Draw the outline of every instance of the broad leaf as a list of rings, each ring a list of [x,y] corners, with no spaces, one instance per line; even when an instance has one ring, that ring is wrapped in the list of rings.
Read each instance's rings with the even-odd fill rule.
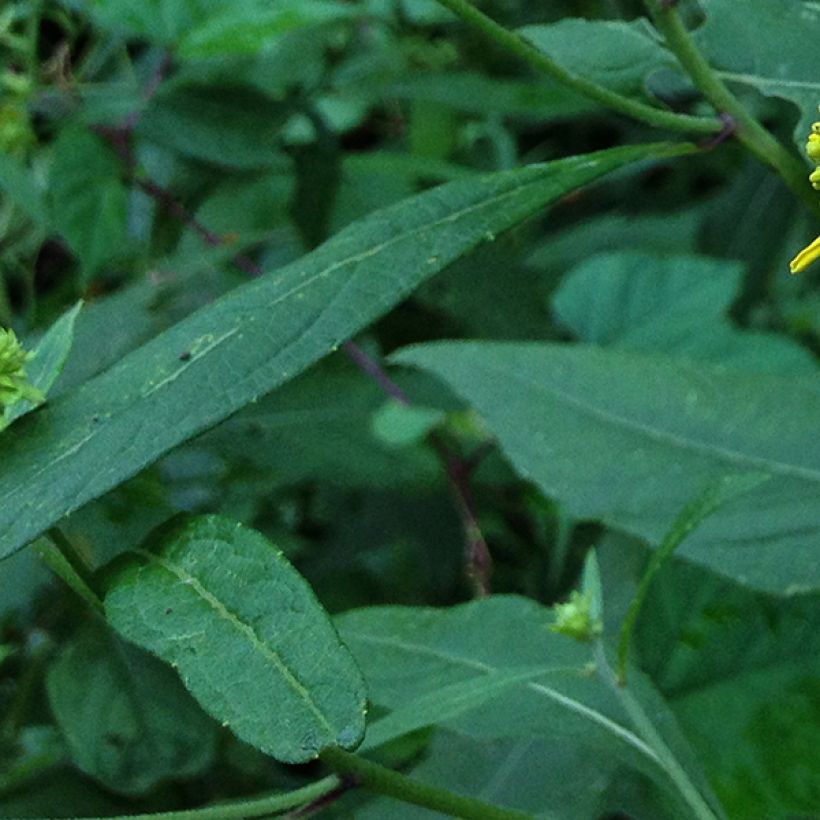
[[[14,439],[4,448],[4,468],[0,480],[0,557],[11,554],[63,516],[127,479],[176,445],[207,429],[303,370],[392,307],[419,284],[483,242],[527,218],[567,192],[629,162],[652,156],[670,156],[690,148],[661,145],[617,149],[458,182],[426,192],[359,221],[306,257],[238,289],[171,328],[106,371],[19,423]]]
[[[282,761],[293,763],[310,761],[326,746],[356,747],[364,732],[365,698],[362,676],[306,581],[262,535],[223,517],[205,516],[171,524],[154,536],[154,551],[140,550],[117,572],[105,597],[106,616],[122,635],[177,667],[184,683],[203,708],[248,743]]]
[[[763,94],[789,100],[799,107],[799,117],[795,132],[795,141],[802,151],[811,122],[818,119],[817,107],[820,100],[820,81],[817,70],[817,30],[820,25],[820,6],[813,2],[774,2],[770,0],[745,0],[741,14],[734,0],[701,0],[705,13],[705,23],[696,33],[698,44],[724,80],[734,87],[755,89]]]
[[[193,776],[206,769],[213,763],[218,728],[196,705],[167,666],[124,642],[100,625],[89,625],[74,636],[48,671],[47,686],[50,705],[76,766],[114,791],[126,794],[143,794],[164,779]]]
[[[740,265],[721,260],[691,255],[668,256],[631,251],[596,254],[578,265],[567,275],[552,300],[557,317],[582,341],[648,353],[661,352],[693,359],[710,361],[753,372],[767,372],[817,374],[817,366],[810,352],[787,338],[771,333],[742,331],[731,324],[726,313],[739,294],[743,271]]]
[[[377,607],[349,612],[335,619],[341,634],[354,653],[367,679],[371,701],[391,709],[394,715],[374,724],[375,744],[393,735],[394,729],[439,723],[476,739],[547,738],[564,749],[581,747],[605,752],[610,760],[628,763],[649,775],[665,788],[669,784],[664,766],[654,749],[634,730],[618,698],[593,670],[590,647],[549,631],[551,611],[529,600],[513,596],[496,596],[449,609]],[[637,678],[629,683],[653,715],[658,727],[683,760],[689,757],[686,746],[677,735],[672,717],[651,689]],[[412,721],[413,707],[419,707],[419,719]],[[701,780],[694,769],[693,779]]]
[[[642,18],[631,22],[567,18],[554,24],[528,26],[518,30],[523,36],[565,69],[577,75],[609,87],[621,93],[636,96],[646,95],[646,83],[649,76],[660,69],[677,66],[675,59],[658,39],[650,25]]]
[[[606,815],[605,792],[617,764],[600,754],[596,755],[589,750],[551,743],[548,739],[524,739],[481,741],[450,731],[437,731],[422,758],[409,773],[415,780],[476,797],[496,805],[528,812],[534,817],[546,820],[588,820]],[[420,820],[417,807],[386,797],[377,797],[356,808],[355,820]],[[621,767],[614,776],[621,782],[629,779],[629,774]],[[669,815],[653,814],[653,820],[665,820]]]
[[[641,661],[663,690],[704,762],[716,789],[732,817],[767,818],[810,815],[820,801],[820,761],[814,752],[820,732],[820,627],[816,596],[776,601],[728,583],[693,566],[677,562],[659,575],[637,634]]]
[[[816,421],[820,414],[820,394],[817,378],[783,378],[735,372],[719,367],[581,346],[485,343],[438,343],[407,349],[394,357],[397,362],[422,366],[441,377],[482,414],[515,468],[549,495],[562,500],[577,517],[596,518],[657,543],[681,508],[714,477],[742,472],[770,474],[771,480],[724,506],[686,541],[680,553],[744,584],[782,593],[795,593],[820,587],[817,539],[820,534],[820,449],[817,445]]]

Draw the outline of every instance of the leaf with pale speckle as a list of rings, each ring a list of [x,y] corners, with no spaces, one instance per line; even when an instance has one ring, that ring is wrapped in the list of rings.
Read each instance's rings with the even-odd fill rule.
[[[0,484],[0,559],[15,552],[65,515],[126,480],[177,445],[207,429],[299,373],[386,312],[420,284],[480,244],[519,223],[567,193],[629,163],[652,157],[667,157],[689,152],[692,146],[661,144],[619,148],[446,184],[359,220],[305,257],[241,287],[170,328],[98,376],[15,424],[15,438],[5,446]]]
[[[177,667],[183,682],[204,709],[244,741],[284,762],[299,763],[314,759],[323,748],[334,745],[353,749],[364,735],[365,693],[361,672],[307,583],[263,535],[224,517],[205,516],[173,521],[149,539],[152,549],[134,552],[112,577],[104,602],[107,619],[125,637]]]

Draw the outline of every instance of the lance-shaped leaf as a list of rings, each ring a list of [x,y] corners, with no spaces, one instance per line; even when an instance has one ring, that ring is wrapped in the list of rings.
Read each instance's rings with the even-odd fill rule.
[[[152,550],[138,550],[115,574],[104,600],[108,621],[125,637],[177,667],[184,684],[205,710],[245,741],[284,762],[295,763],[310,761],[326,746],[356,747],[363,735],[365,712],[364,682],[355,663],[306,581],[299,575],[276,548],[259,533],[220,516],[206,516],[173,522],[153,536]]]
[[[99,376],[17,423],[14,439],[4,446],[0,493],[0,558],[12,554],[63,516],[124,481],[171,449],[290,379],[391,308],[417,286],[480,243],[517,224],[566,193],[628,163],[649,157],[670,156],[688,152],[692,146],[658,144],[616,149],[450,183],[363,218],[302,259],[239,288],[167,330]]]

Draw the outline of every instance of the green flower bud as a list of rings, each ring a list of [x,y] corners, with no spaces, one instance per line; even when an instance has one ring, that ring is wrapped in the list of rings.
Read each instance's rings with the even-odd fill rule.
[[[584,642],[590,641],[602,633],[603,627],[601,620],[592,616],[592,605],[593,601],[591,592],[583,593],[574,590],[566,603],[555,605],[556,622],[548,628],[553,631]]]
[[[44,398],[43,394],[35,387],[28,382],[25,367],[26,362],[32,358],[34,354],[25,350],[19,342],[13,330],[0,330],[0,410],[21,400],[26,400],[37,403],[42,402]]]

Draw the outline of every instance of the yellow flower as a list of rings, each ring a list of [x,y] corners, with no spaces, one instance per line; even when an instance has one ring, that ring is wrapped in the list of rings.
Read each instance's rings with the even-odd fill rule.
[[[790,271],[793,275],[799,273],[819,258],[820,258],[820,237],[818,237],[808,246],[799,252],[796,257],[790,261]]]
[[[812,130],[808,137],[805,149],[807,155],[817,166],[808,178],[815,190],[820,190],[820,122],[816,122],[811,125]],[[820,257],[820,236],[809,245],[798,253],[790,263],[790,272],[797,275]]]

